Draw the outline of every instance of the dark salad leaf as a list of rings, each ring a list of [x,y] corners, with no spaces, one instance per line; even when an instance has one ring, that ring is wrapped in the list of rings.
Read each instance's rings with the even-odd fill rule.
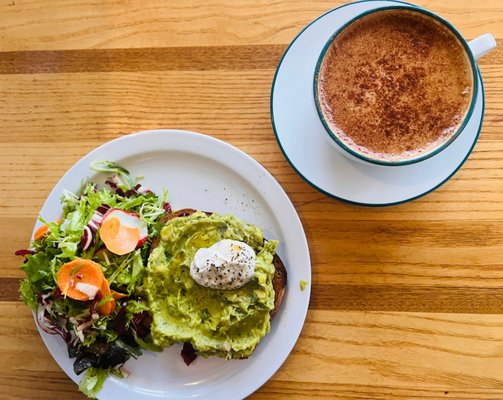
[[[184,342],[183,347],[181,351],[181,355],[186,365],[188,366],[197,358],[197,354],[194,348],[190,342]]]
[[[106,369],[121,366],[131,357],[137,358],[142,354],[139,345],[134,342],[134,339],[129,339],[129,344],[119,338],[111,342],[107,342],[100,338],[89,346],[78,345],[77,347],[69,347],[69,356],[76,359],[74,363],[74,371],[78,376],[88,368],[95,367]]]

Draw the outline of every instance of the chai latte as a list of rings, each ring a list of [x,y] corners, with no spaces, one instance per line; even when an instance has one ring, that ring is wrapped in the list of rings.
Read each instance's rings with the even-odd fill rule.
[[[464,120],[473,96],[473,77],[470,60],[462,44],[452,31],[433,18],[418,12],[400,9],[379,11],[363,17],[348,26],[337,35],[328,49],[320,67],[317,89],[320,109],[329,127],[346,146],[367,157],[387,161],[399,161],[416,158],[440,146],[454,135]]]

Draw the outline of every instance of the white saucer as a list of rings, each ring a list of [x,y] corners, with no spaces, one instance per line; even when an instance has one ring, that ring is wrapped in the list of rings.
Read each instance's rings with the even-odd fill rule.
[[[315,67],[321,50],[334,31],[361,12],[378,7],[400,3],[396,1],[375,1],[371,0],[347,4],[326,13],[311,23],[295,38],[286,51],[277,69],[272,87],[271,98],[271,116],[273,128],[279,145],[287,160],[298,174],[308,183],[325,194],[350,203],[369,206],[385,206],[403,203],[424,196],[439,187],[453,176],[464,163],[470,154],[478,138],[481,129],[485,106],[483,82],[479,71],[478,76],[480,87],[473,113],[464,130],[452,144],[439,154],[427,160],[411,165],[390,167],[367,165],[349,159],[333,148],[327,140],[328,135],[319,118],[314,101],[313,88],[313,79]]]

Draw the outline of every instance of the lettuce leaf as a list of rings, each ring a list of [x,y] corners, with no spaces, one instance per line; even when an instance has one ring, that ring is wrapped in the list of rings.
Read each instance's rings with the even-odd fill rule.
[[[21,300],[26,304],[34,311],[37,307],[37,293],[33,291],[33,288],[28,278],[21,280],[20,287],[20,289],[19,289]]]
[[[96,399],[97,395],[102,388],[104,383],[106,379],[110,373],[110,369],[104,369],[93,367],[87,369],[85,377],[80,381],[79,386],[79,390],[87,396],[92,399]]]
[[[126,186],[130,188],[134,186],[135,182],[130,176],[129,171],[114,162],[105,160],[100,161],[96,160],[96,161],[92,162],[90,168],[98,172],[104,172],[115,173],[119,175],[125,182]]]
[[[56,285],[53,276],[50,257],[44,253],[37,253],[33,255],[29,255],[26,257],[27,261],[19,267],[26,273],[26,279],[21,282],[20,293],[22,300],[33,309],[35,309],[37,304],[37,294],[54,289]]]

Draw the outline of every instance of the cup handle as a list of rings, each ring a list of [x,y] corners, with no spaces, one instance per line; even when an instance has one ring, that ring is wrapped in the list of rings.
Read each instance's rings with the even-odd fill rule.
[[[489,33],[486,33],[468,42],[468,44],[472,52],[475,59],[477,60],[487,54],[491,51],[496,47],[496,41],[493,35]]]

